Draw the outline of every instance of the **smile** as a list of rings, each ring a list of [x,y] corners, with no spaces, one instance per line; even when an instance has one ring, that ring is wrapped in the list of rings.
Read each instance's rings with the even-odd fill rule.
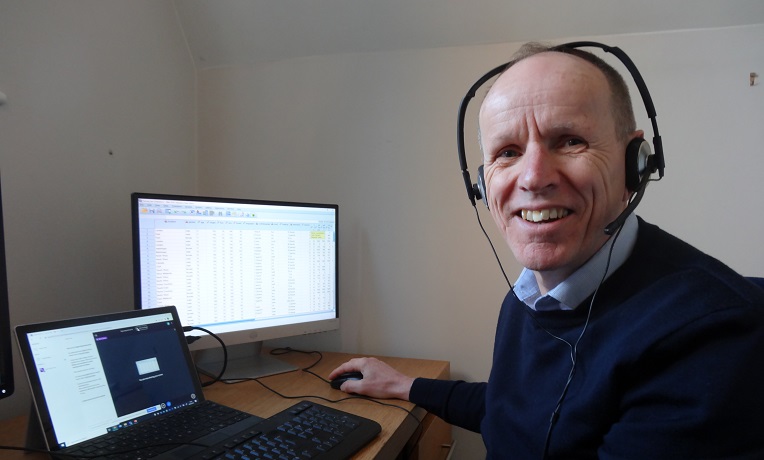
[[[569,213],[567,209],[561,208],[550,208],[552,209],[534,210],[521,210],[521,218],[530,222],[540,222],[554,220],[566,217]]]

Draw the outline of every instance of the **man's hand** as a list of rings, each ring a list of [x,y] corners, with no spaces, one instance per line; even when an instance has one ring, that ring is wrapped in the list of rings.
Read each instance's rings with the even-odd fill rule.
[[[363,373],[363,380],[349,380],[342,384],[341,390],[347,393],[354,393],[375,398],[408,400],[409,394],[414,378],[405,375],[397,371],[385,363],[375,358],[355,358],[341,365],[329,374],[329,380],[333,379],[345,372],[357,371]]]

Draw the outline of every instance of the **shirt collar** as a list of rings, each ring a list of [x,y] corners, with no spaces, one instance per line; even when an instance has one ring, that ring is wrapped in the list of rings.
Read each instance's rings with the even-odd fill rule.
[[[593,257],[578,269],[569,277],[542,296],[533,272],[527,268],[523,269],[514,286],[514,291],[518,298],[531,308],[538,311],[549,310],[573,310],[596,290],[598,286],[623,264],[631,253],[636,242],[638,230],[638,222],[636,216],[632,213],[625,222],[614,244],[607,275],[603,278],[603,273],[608,263],[608,258],[614,237],[603,245]]]

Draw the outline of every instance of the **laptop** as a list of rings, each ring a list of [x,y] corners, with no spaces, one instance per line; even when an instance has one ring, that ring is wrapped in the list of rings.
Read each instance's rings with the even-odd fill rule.
[[[338,439],[334,436],[322,446],[323,458],[347,458],[376,437],[382,428],[376,422],[305,400],[267,420],[206,400],[182,330],[176,307],[163,307],[80,318],[16,326],[16,335],[32,394],[34,411],[45,446],[51,453],[96,456],[122,453],[127,458],[151,457],[173,459],[198,458],[216,458],[210,453],[247,438],[247,450],[255,445],[259,436],[270,436],[276,432],[283,448],[296,445],[281,436],[280,424],[305,410],[326,412],[347,421],[352,430]],[[213,412],[226,414],[227,422],[203,427],[202,432],[194,438],[163,438],[158,427],[163,423],[175,426],[188,422],[199,424],[200,416],[193,413],[211,408]],[[135,451],[119,447],[107,447],[130,434],[135,438],[148,435],[135,433],[148,433],[159,438],[147,447],[134,447]],[[299,443],[299,449],[308,448]]]

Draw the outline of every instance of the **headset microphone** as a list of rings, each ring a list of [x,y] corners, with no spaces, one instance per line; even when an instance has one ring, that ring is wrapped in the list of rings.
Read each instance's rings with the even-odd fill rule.
[[[649,173],[645,173],[640,181],[639,186],[628,205],[619,215],[615,220],[606,226],[604,230],[605,234],[610,236],[614,235],[619,228],[623,225],[628,217],[639,204],[643,196],[648,183],[650,181],[650,177]]]
[[[640,202],[650,179],[651,173],[655,171],[654,159],[648,142],[640,138],[636,138],[631,140],[627,146],[625,159],[626,167],[625,184],[628,190],[632,191],[634,194],[627,206],[618,216],[615,220],[606,226],[604,230],[605,234],[612,236],[624,223]]]

